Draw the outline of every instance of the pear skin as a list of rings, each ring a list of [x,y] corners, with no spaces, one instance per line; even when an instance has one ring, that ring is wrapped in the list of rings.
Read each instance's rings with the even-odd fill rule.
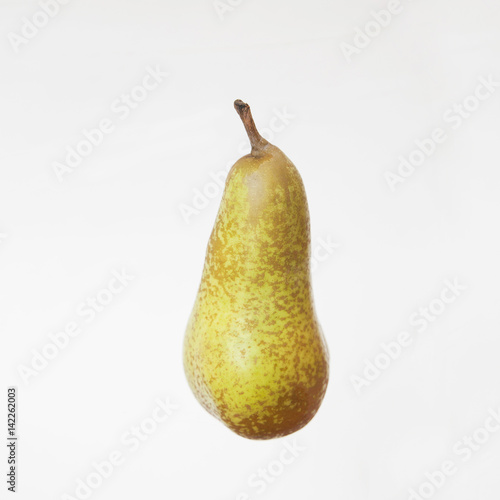
[[[228,174],[222,200],[208,245],[201,282],[185,335],[184,346],[184,367],[188,382],[195,396],[204,408],[240,436],[252,439],[271,439],[291,434],[306,425],[318,411],[326,391],[329,374],[328,350],[315,313],[310,274],[310,227],[308,205],[303,182],[296,168],[283,152],[261,137],[256,128],[248,105],[239,100],[234,103],[248,133],[252,147],[251,153],[238,160]]]

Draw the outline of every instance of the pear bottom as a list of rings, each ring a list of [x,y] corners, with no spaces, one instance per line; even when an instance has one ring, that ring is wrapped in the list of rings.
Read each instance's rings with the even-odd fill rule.
[[[208,337],[198,327],[204,323],[195,312],[189,322],[184,347],[184,363],[187,379],[194,394],[202,406],[234,432],[245,438],[265,440],[286,436],[304,427],[314,416],[318,410],[325,394],[328,382],[328,352],[319,325],[315,321],[304,330],[294,329],[290,321],[282,330],[262,332],[251,330],[228,331]]]

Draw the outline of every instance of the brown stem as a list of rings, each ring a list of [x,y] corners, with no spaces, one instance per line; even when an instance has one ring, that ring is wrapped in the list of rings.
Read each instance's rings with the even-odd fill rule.
[[[260,151],[264,146],[268,144],[268,141],[263,138],[259,133],[257,129],[251,113],[250,106],[239,99],[234,102],[234,106],[240,117],[244,125],[252,147],[252,153]]]

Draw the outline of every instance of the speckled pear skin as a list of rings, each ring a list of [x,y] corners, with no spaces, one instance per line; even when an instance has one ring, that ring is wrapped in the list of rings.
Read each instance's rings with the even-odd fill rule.
[[[190,387],[203,407],[239,435],[251,439],[269,439],[285,436],[305,426],[315,415],[323,399],[328,383],[328,350],[314,310],[310,276],[310,231],[308,205],[302,180],[295,166],[279,149],[261,138],[259,144],[233,166],[228,176],[221,204],[209,242],[200,286],[186,332],[184,346],[184,367]]]

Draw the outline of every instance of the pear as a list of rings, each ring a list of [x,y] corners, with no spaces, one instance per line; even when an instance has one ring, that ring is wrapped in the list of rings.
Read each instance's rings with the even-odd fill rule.
[[[311,420],[319,408],[327,388],[329,369],[328,351],[314,308],[310,274],[310,227],[308,205],[302,180],[296,168],[283,152],[263,138],[257,130],[248,105],[238,99],[234,105],[244,124],[252,146],[251,153],[238,160],[228,174],[220,207],[208,245],[201,282],[184,338],[184,367],[188,382],[195,396],[205,409],[238,435],[252,439],[270,439],[284,436],[299,430]]]

